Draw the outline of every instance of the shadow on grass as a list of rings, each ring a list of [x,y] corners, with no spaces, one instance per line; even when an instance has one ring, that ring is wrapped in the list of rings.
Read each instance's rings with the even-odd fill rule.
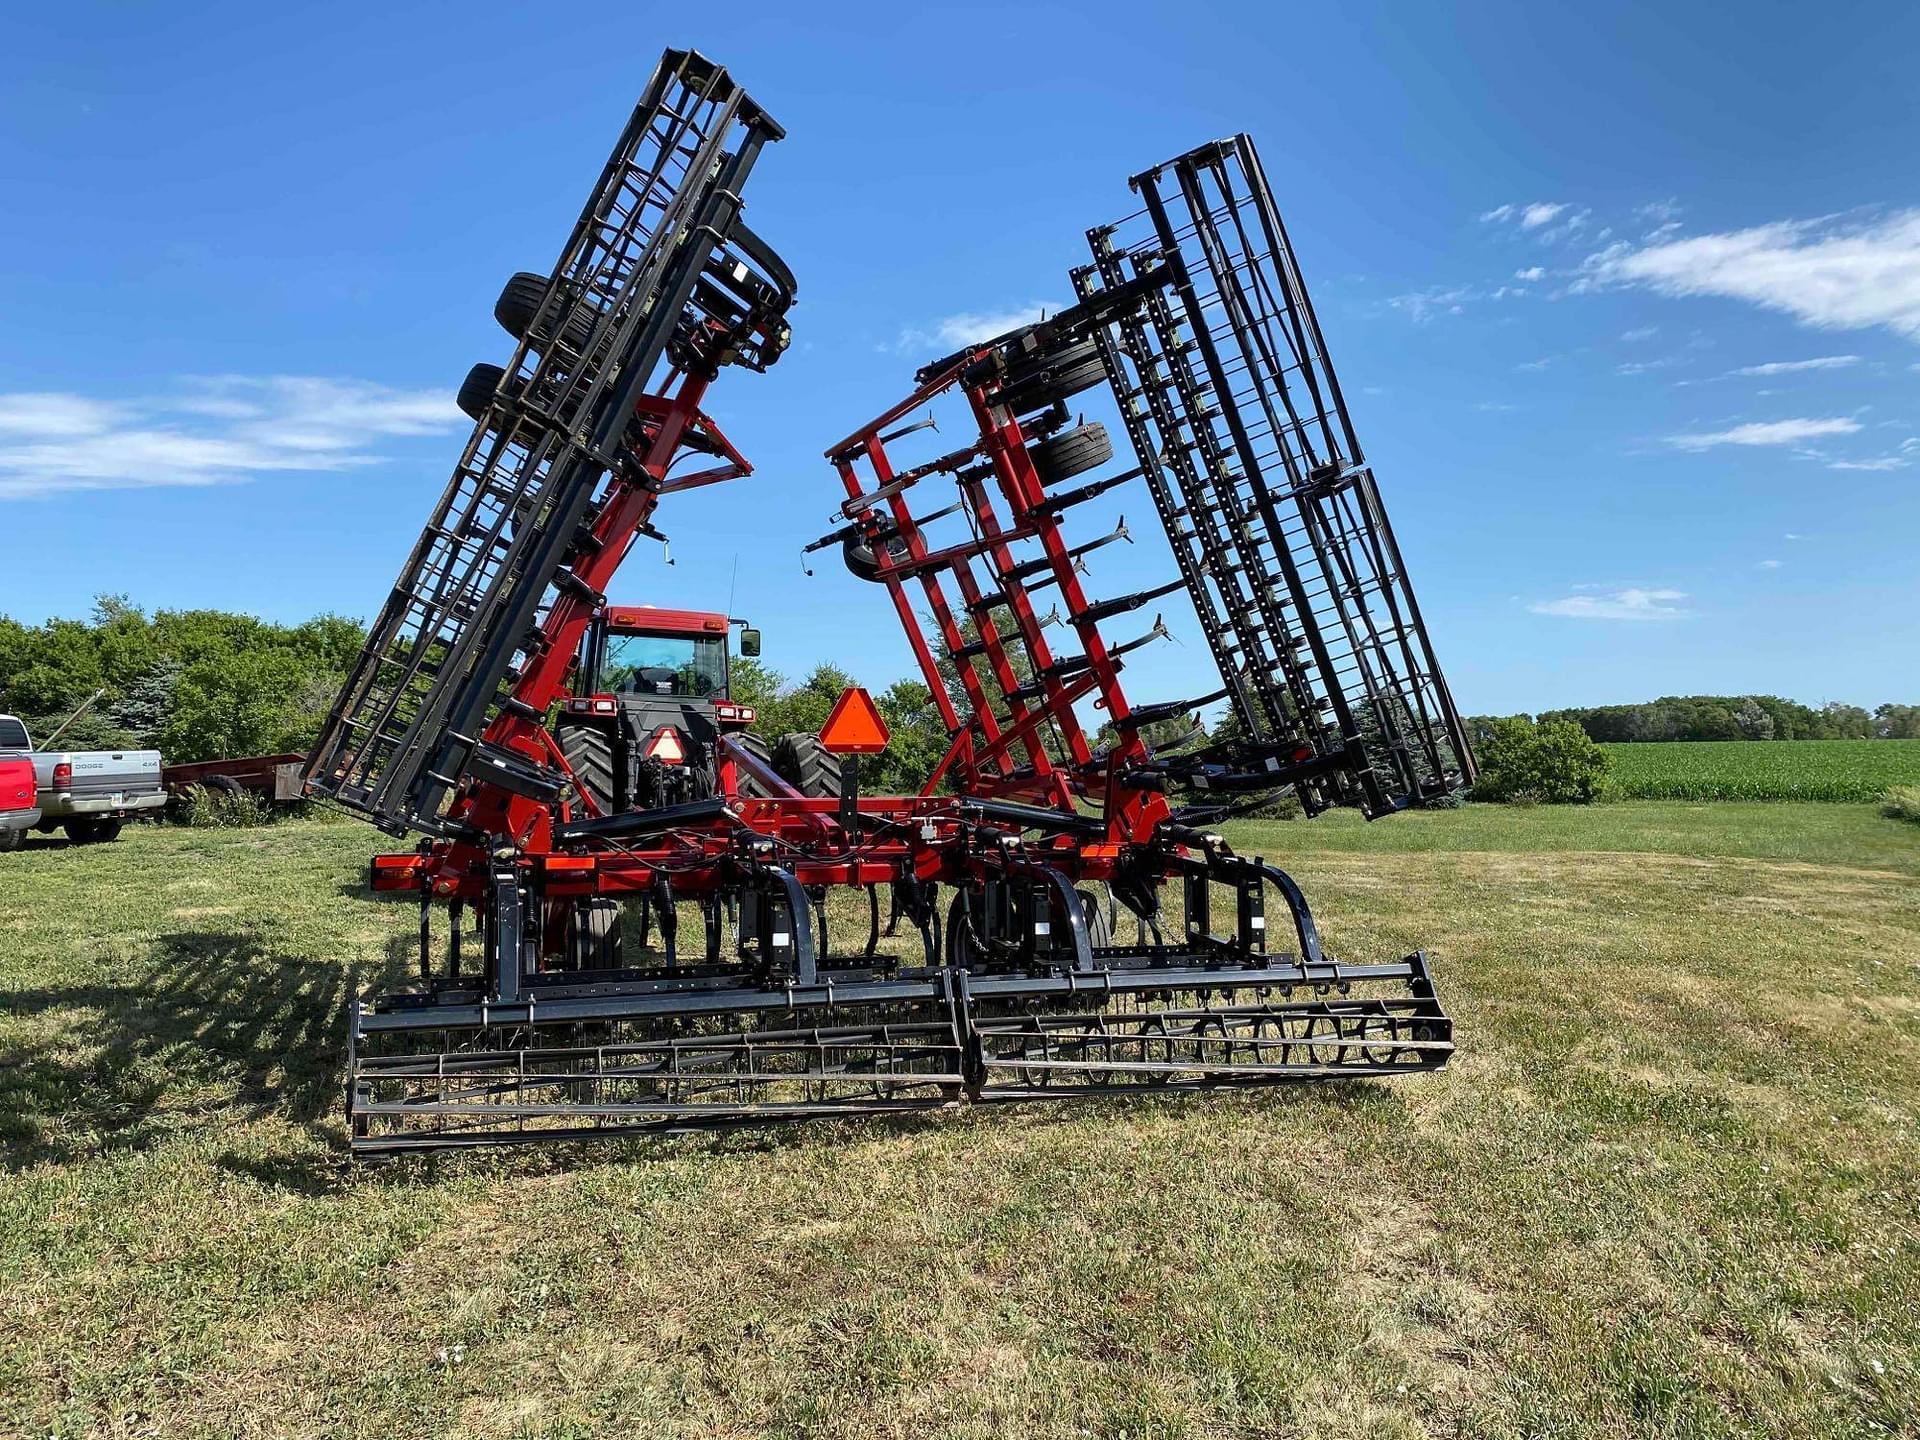
[[[271,953],[256,935],[213,932],[160,935],[144,972],[123,983],[84,983],[24,990],[7,998],[14,1019],[41,1021],[22,1027],[0,1067],[0,1155],[10,1169],[107,1150],[138,1149],[165,1135],[200,1126],[246,1124],[272,1115],[319,1132],[321,1119],[340,1104],[344,1004],[356,977],[337,965]]]

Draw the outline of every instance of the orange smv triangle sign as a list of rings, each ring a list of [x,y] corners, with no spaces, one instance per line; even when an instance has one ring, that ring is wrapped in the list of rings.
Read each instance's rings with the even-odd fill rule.
[[[890,738],[888,729],[867,691],[858,686],[846,688],[819,732],[819,739],[828,751],[840,754],[877,754],[884,750]]]

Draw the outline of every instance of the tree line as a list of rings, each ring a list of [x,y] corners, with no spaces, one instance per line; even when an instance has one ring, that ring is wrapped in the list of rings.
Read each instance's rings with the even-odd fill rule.
[[[1732,696],[1669,696],[1643,703],[1551,710],[1536,717],[1538,721],[1563,720],[1577,724],[1595,742],[1637,742],[1830,739],[1920,739],[1920,704],[1883,703],[1870,712],[1857,705],[1831,701],[1817,708],[1772,695],[1740,695]]]
[[[170,763],[309,750],[366,638],[362,623],[329,613],[290,627],[220,610],[143,610],[124,596],[101,596],[88,620],[54,619],[34,626],[0,615],[0,711],[22,716],[35,738],[47,735],[98,690],[105,693],[60,737],[69,748],[152,747]],[[862,764],[863,789],[916,790],[946,750],[947,735],[930,692],[920,681],[902,679],[874,696],[893,737],[886,753]],[[759,712],[752,729],[772,739],[793,731],[817,732],[851,676],[825,663],[796,683],[757,660],[736,656],[732,662],[733,695]]]

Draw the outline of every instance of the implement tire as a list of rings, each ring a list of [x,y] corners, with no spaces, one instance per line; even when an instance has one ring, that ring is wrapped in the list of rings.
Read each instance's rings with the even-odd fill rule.
[[[813,798],[837,798],[841,795],[842,769],[840,757],[827,750],[817,735],[795,731],[782,737],[773,750],[772,765],[779,774],[804,795]]]
[[[517,339],[527,340],[537,348],[542,348],[546,336],[538,332],[529,333],[538,314],[549,284],[548,277],[530,272],[518,272],[507,281],[494,308],[494,317],[508,333]],[[569,314],[562,328],[562,340],[576,351],[584,350],[592,335],[594,317],[592,313],[576,310]]]
[[[1052,484],[1080,474],[1104,464],[1113,458],[1113,447],[1104,423],[1090,422],[1047,438],[1028,448],[1041,483]]]
[[[1023,361],[1011,367],[997,399],[1017,415],[1028,414],[1088,389],[1106,378],[1106,371],[1094,340],[1086,339]]]
[[[498,389],[506,373],[503,367],[483,362],[472,367],[460,386],[456,398],[457,407],[469,418],[477,422],[484,418],[493,403]]]

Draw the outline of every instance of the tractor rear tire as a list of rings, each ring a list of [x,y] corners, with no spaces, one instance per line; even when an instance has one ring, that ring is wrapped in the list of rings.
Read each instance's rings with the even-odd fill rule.
[[[1031,446],[1029,452],[1040,480],[1045,484],[1052,484],[1091,470],[1110,461],[1115,453],[1104,423],[1090,422],[1050,437]]]
[[[589,795],[602,814],[615,813],[616,780],[612,737],[603,728],[593,725],[565,725],[560,729],[558,737],[560,748],[581,789]]]
[[[1064,347],[1060,350],[1023,361],[1011,369],[997,399],[1017,415],[1029,414],[1084,391],[1105,379],[1106,372],[1096,344],[1091,338]]]
[[[503,367],[484,362],[473,365],[457,391],[456,403],[463,413],[476,422],[483,419],[494,402],[497,391],[506,373]]]
[[[772,763],[777,772],[804,795],[814,798],[839,798],[842,786],[842,767],[840,757],[827,750],[817,735],[795,731],[781,737],[774,749]]]
[[[763,736],[747,731],[736,731],[729,734],[730,739],[751,754],[764,765],[773,768],[773,751]],[[740,798],[747,799],[771,798],[763,785],[751,775],[743,770],[737,770],[737,792]]]

